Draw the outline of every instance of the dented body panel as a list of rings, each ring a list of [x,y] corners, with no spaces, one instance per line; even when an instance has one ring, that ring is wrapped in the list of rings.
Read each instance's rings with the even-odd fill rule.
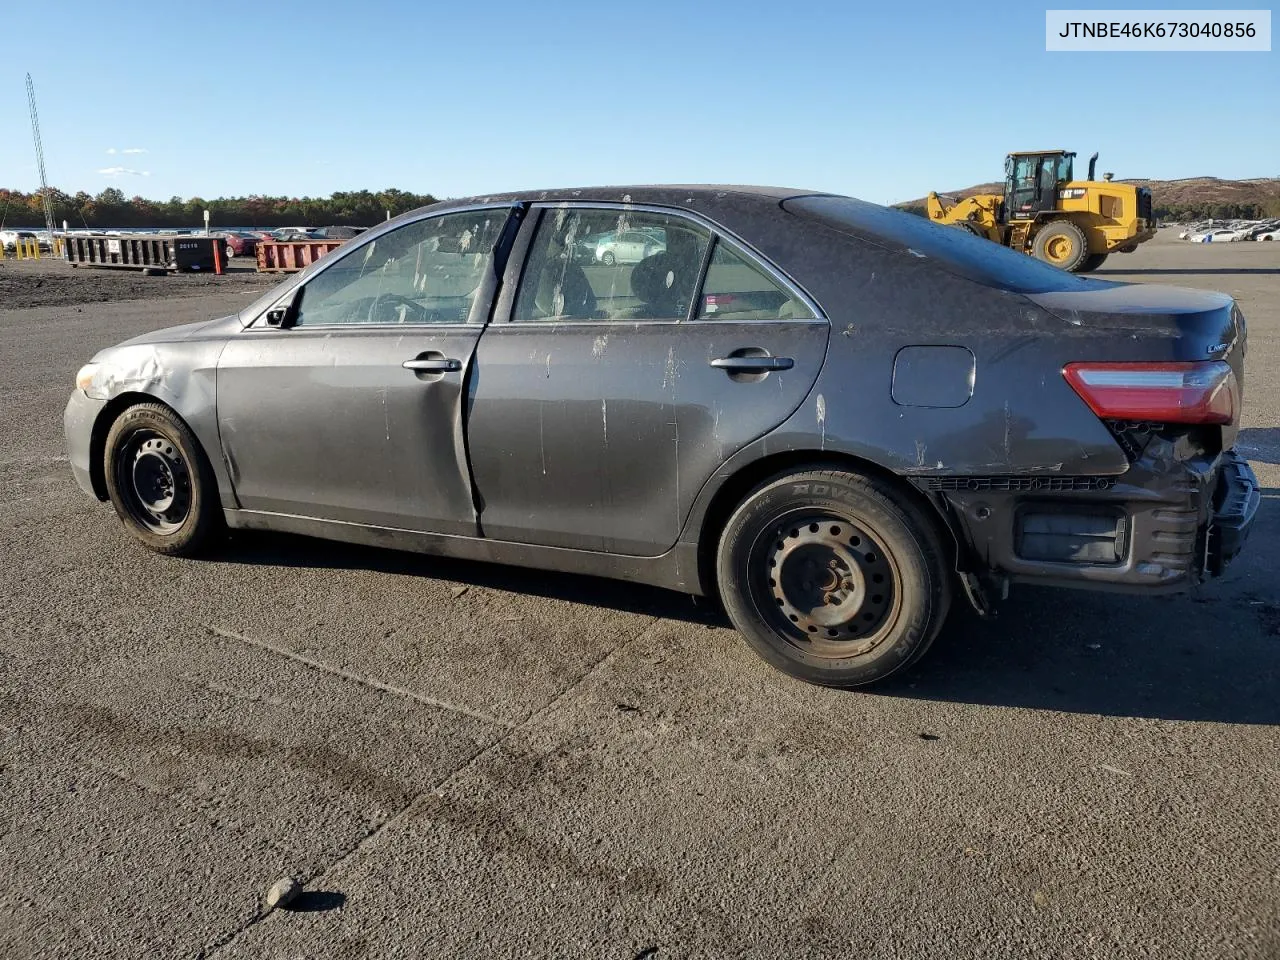
[[[896,478],[904,495],[926,505],[954,545],[957,570],[993,585],[1014,580],[1134,590],[1182,589],[1221,567],[1213,557],[1238,549],[1252,520],[1247,470],[1230,451],[1237,423],[1193,429],[1102,421],[1061,374],[1065,364],[1086,361],[1225,361],[1243,384],[1246,337],[1243,317],[1225,294],[1081,279],[961,232],[851,199],[768,188],[634,187],[478,197],[429,207],[381,225],[283,284],[234,318],[159,332],[102,352],[97,359],[113,369],[108,399],[71,398],[65,423],[74,471],[92,482],[93,438],[104,434],[114,398],[136,393],[168,404],[191,425],[211,461],[231,526],[278,529],[441,554],[620,577],[695,592],[712,592],[703,559],[715,545],[726,508],[778,465],[819,462]],[[541,216],[583,206],[604,211],[663,210],[745,253],[806,307],[795,315],[745,321],[647,316],[516,323],[512,305],[531,268],[531,237]],[[268,316],[329,267],[408,223],[479,206],[511,217],[492,275],[481,285],[467,324],[310,330],[270,327]],[[438,354],[459,363],[439,376],[417,377],[400,360]],[[737,355],[790,365],[748,374],[712,364]],[[1227,503],[1239,505],[1228,549],[1218,548]]]

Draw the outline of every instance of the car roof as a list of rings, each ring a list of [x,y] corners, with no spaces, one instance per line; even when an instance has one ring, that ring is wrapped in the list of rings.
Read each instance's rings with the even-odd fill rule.
[[[626,185],[528,190],[477,195],[443,201],[432,208],[441,208],[489,203],[598,201],[675,206],[695,205],[704,209],[724,204],[747,203],[775,206],[787,199],[826,192],[773,186],[698,184],[658,184],[654,185]]]

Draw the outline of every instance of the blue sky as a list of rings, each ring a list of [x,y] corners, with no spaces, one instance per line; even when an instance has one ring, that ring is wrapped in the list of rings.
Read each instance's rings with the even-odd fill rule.
[[[637,182],[746,182],[830,190],[888,203],[999,177],[1005,151],[1061,147],[1101,155],[1100,168],[1121,177],[1280,176],[1280,53],[1046,53],[1043,3],[929,3],[693,2],[457,2],[157,3],[153,2],[5,3],[0,86],[0,186],[30,190],[37,186],[23,76],[34,74],[50,182],[70,192],[114,187],[155,198],[249,194],[326,195],[336,190],[394,187],[445,196],[523,188]],[[1165,7],[1210,8],[1202,1]]]

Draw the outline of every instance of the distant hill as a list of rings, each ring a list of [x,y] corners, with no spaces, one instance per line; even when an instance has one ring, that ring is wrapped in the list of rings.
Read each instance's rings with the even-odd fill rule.
[[[1151,190],[1155,215],[1161,220],[1192,220],[1212,217],[1229,218],[1259,218],[1280,215],[1280,178],[1262,178],[1243,180],[1229,180],[1212,177],[1194,177],[1174,180],[1156,180],[1141,178],[1130,178],[1116,181],[1146,187]],[[957,190],[943,190],[938,192],[953,196],[964,197],[978,194],[1003,192],[1003,182],[992,182]],[[926,200],[922,197],[896,206],[923,214]]]

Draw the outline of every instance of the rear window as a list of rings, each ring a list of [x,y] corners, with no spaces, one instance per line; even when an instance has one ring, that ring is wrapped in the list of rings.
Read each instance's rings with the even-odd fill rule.
[[[783,206],[789,213],[818,221],[834,229],[907,254],[922,257],[955,274],[987,286],[1024,294],[1071,290],[1099,286],[1098,281],[1089,281],[955,227],[937,225],[920,216],[847,197],[825,195],[800,197],[784,201]]]

